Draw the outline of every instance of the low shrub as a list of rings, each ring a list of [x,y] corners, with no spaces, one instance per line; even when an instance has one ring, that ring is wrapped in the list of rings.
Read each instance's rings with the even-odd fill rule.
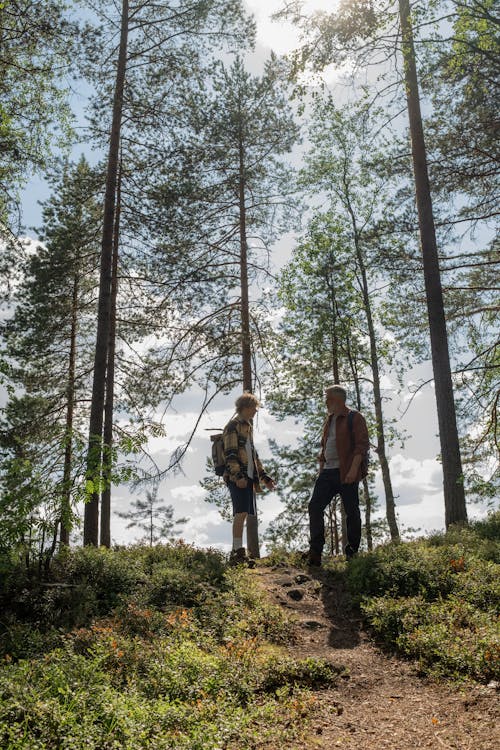
[[[386,594],[396,597],[408,597],[421,596],[430,602],[441,595],[446,595],[453,591],[455,571],[450,560],[463,558],[463,550],[457,547],[452,550],[426,547],[419,543],[412,542],[402,544],[388,544],[377,549],[373,552],[359,557],[351,562],[348,571],[348,579],[351,592],[359,596],[378,596]]]
[[[138,595],[145,603],[157,607],[164,607],[170,604],[181,606],[191,607],[203,601],[213,585],[202,577],[203,571],[198,571],[191,569],[181,569],[166,563],[162,563],[155,566],[148,581]]]
[[[46,596],[42,582],[25,582],[17,588],[17,595],[26,596],[33,610],[18,600],[2,620],[9,628],[9,636],[3,633],[4,658],[0,662],[0,746],[9,750],[48,750],[59,746],[69,750],[214,750],[258,746],[263,749],[289,745],[303,733],[316,702],[309,688],[333,684],[340,670],[314,659],[295,661],[284,654],[280,645],[294,632],[290,622],[278,607],[271,605],[248,571],[229,568],[219,552],[197,550],[183,543],[150,548],[138,547],[108,551],[91,549],[68,551],[56,562]],[[16,590],[16,576],[11,576],[11,590]]]
[[[396,648],[406,656],[417,659],[423,672],[437,676],[455,679],[468,678],[481,681],[499,679],[500,635],[498,625],[500,610],[500,566],[497,561],[500,543],[498,513],[491,518],[466,528],[452,528],[447,534],[435,534],[424,540],[396,545],[387,545],[351,561],[347,573],[350,589],[360,604],[362,612],[376,635],[385,645]]]
[[[332,664],[327,661],[309,658],[298,661],[280,656],[268,661],[261,673],[261,684],[260,689],[266,692],[272,692],[283,686],[290,685],[313,688],[326,687],[336,684],[340,675],[346,672],[344,668]]]
[[[267,596],[244,569],[228,568],[226,574],[227,589],[218,594],[208,594],[202,606],[193,607],[193,612],[205,631],[219,641],[253,637],[257,637],[276,644],[293,642],[294,630],[292,622],[282,609],[270,604]]]
[[[437,547],[448,547],[455,544],[461,544],[475,558],[500,564],[500,511],[488,515],[484,520],[471,522],[468,526],[452,526],[446,533],[442,532],[430,535],[425,541],[428,546]]]
[[[375,633],[387,644],[396,644],[401,635],[406,632],[410,632],[420,625],[426,614],[425,600],[420,597],[375,597],[371,598],[367,597],[361,605],[361,610],[367,619]]]
[[[149,606],[168,608],[178,606],[192,606],[203,601],[212,590],[217,592],[225,588],[225,560],[221,553],[213,550],[203,551],[180,542],[175,544],[152,547],[135,546],[113,550],[90,547],[63,550],[53,563],[48,580],[41,580],[31,575],[21,563],[11,562],[0,584],[0,609],[20,622],[29,622],[42,633],[47,628],[60,628],[66,630],[87,625],[96,618],[108,615],[131,599],[145,608]],[[0,624],[0,643],[2,638],[2,628]]]
[[[494,541],[498,544],[500,537],[500,510],[489,513],[487,517],[481,520],[472,522],[471,527],[474,533],[480,538]]]
[[[86,586],[95,596],[97,612],[100,616],[108,614],[115,607],[122,602],[124,598],[140,585],[147,581],[139,548],[136,553],[135,548],[111,550],[103,547],[97,548],[88,546],[66,551],[53,563],[52,575],[55,580],[61,580],[78,587]]]
[[[24,658],[34,657],[61,645],[62,633],[54,628],[45,628],[41,630],[35,627],[30,623],[25,623],[17,621],[10,616],[2,620],[0,631],[0,658],[6,658],[8,662]]]

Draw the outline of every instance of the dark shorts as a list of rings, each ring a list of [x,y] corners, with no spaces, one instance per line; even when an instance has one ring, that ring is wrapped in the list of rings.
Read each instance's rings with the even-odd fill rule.
[[[248,479],[248,486],[245,488],[238,488],[235,483],[229,481],[228,485],[231,497],[233,509],[233,515],[240,513],[247,513],[250,515],[255,515],[255,499],[253,481]]]

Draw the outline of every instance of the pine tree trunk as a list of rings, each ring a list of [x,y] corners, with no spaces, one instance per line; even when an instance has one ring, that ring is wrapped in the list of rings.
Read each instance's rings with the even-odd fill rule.
[[[399,0],[399,9],[402,29],[404,66],[414,174],[428,314],[442,461],[446,528],[455,523],[467,523],[467,516],[460,450],[455,407],[444,306],[431,195],[425,142],[424,138],[409,0]]]
[[[240,132],[239,155],[239,217],[240,239],[240,273],[241,295],[241,334],[242,356],[243,386],[244,391],[253,392],[252,379],[250,333],[249,304],[248,271],[246,224],[245,183],[244,152],[244,146],[241,132]]]
[[[122,7],[120,44],[114,95],[112,124],[109,148],[104,206],[97,330],[95,353],[87,462],[87,478],[97,485],[100,480],[100,467],[102,455],[103,427],[103,417],[106,381],[106,372],[110,327],[111,289],[115,201],[118,165],[120,134],[127,55],[128,31],[128,0],[123,0]],[[84,545],[98,545],[99,509],[99,494],[96,487],[85,507],[84,516]]]
[[[370,552],[373,548],[373,539],[371,523],[372,501],[367,476],[363,480],[363,491],[365,511],[365,527],[367,546],[367,548]],[[347,344],[348,357],[354,382],[356,393],[356,400],[357,410],[361,412],[362,410],[361,391],[358,373],[351,356],[350,341],[348,337]]]
[[[243,391],[253,392],[250,335],[249,299],[248,276],[248,271],[246,221],[244,150],[243,135],[240,124],[239,141],[239,217],[240,239],[240,273],[241,295],[241,328]],[[247,546],[250,554],[253,558],[260,559],[260,546],[258,530],[258,517],[249,515],[246,522],[247,532]]]
[[[347,532],[347,519],[345,510],[342,502],[340,496],[339,499],[340,508],[341,516],[341,531],[342,545],[343,551],[349,542]]]
[[[371,513],[372,507],[371,498],[368,481],[366,477],[363,480],[363,492],[365,503],[365,524],[367,547],[368,551],[371,551],[373,548],[373,538],[371,522]]]
[[[381,467],[386,505],[386,515],[392,541],[399,541],[400,537],[396,516],[394,495],[385,446],[385,436],[380,377],[376,339],[376,335],[371,312],[371,304],[369,299],[366,272],[363,265],[362,275],[364,286],[363,294],[365,299],[366,312],[370,343],[370,352],[373,383],[374,404],[377,433],[377,452]]]
[[[71,509],[71,481],[73,428],[76,351],[77,316],[79,285],[78,275],[75,275],[73,285],[71,315],[70,349],[68,367],[68,378],[66,412],[65,443],[63,474],[63,485],[61,505],[61,515],[60,542],[61,546],[69,546],[69,520]]]
[[[247,546],[250,557],[254,559],[260,559],[260,549],[258,525],[258,515],[248,515],[246,520],[247,540]]]
[[[377,451],[381,467],[386,503],[386,515],[392,541],[399,541],[400,537],[395,510],[395,503],[389,466],[385,449],[385,437],[378,357],[375,327],[373,321],[369,289],[364,258],[361,248],[356,219],[348,194],[345,196],[353,228],[354,240],[358,264],[361,276],[363,303],[367,323],[370,345],[370,363],[372,372],[375,415],[377,432]]]
[[[340,383],[339,361],[338,354],[338,341],[336,321],[336,300],[333,285],[330,290],[332,299],[332,325],[331,338],[332,360],[333,381],[336,385]]]
[[[111,485],[113,437],[114,387],[116,335],[116,307],[118,287],[118,260],[121,202],[121,163],[118,176],[113,242],[112,276],[111,295],[110,329],[107,364],[106,383],[106,399],[104,415],[103,448],[103,482],[104,486],[101,499],[101,513],[100,544],[110,549],[111,543],[110,521],[111,515]]]
[[[330,270],[327,268],[325,271],[325,280],[330,296],[329,306],[331,325],[330,335],[331,343],[332,371],[333,379],[333,383],[340,384],[339,362],[338,351],[339,353],[337,327],[338,309],[336,297],[335,286]]]

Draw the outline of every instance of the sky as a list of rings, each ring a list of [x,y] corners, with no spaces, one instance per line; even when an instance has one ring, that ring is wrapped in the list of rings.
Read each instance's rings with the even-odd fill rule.
[[[388,417],[397,420],[397,426],[409,435],[403,447],[397,444],[389,451],[391,472],[396,499],[397,515],[402,530],[416,528],[426,531],[444,529],[444,508],[441,467],[437,459],[439,448],[436,408],[432,382],[423,387],[409,405],[410,391],[415,385],[432,377],[430,363],[425,363],[408,373],[405,393],[399,393],[395,376],[385,375],[383,383],[385,402],[384,408]],[[189,517],[182,531],[182,539],[198,546],[213,546],[226,551],[230,549],[230,523],[221,519],[218,509],[204,501],[205,494],[199,483],[205,473],[205,461],[210,452],[209,428],[222,428],[234,412],[233,403],[239,393],[235,392],[230,398],[220,397],[215,400],[209,413],[204,416],[185,458],[182,474],[167,479],[160,484],[157,497],[174,506],[175,517]],[[288,52],[298,43],[297,31],[289,24],[272,22],[270,15],[281,7],[282,0],[248,0],[247,5],[257,19],[257,47],[250,64],[257,66],[269,55],[271,49],[280,54]],[[165,423],[166,437],[152,439],[147,447],[161,469],[167,466],[171,452],[186,440],[197,417],[202,394],[192,391],[178,398],[174,409],[167,413]],[[264,401],[256,422],[255,443],[264,464],[270,453],[267,441],[271,436],[280,442],[292,444],[301,428],[292,422],[279,423],[267,409]],[[47,197],[47,187],[42,178],[37,178],[30,181],[24,196],[24,224],[28,227],[40,226],[41,214],[37,202]],[[261,515],[261,536],[272,519],[281,511],[283,506],[275,493],[266,492],[258,498]],[[112,515],[112,539],[114,543],[128,543],[137,539],[141,533],[134,529],[126,530],[126,520]],[[139,494],[124,486],[113,488],[113,510],[123,512],[129,509],[131,500]],[[293,235],[288,235],[279,242],[275,255],[278,265],[286,260],[293,248]],[[331,10],[335,5],[334,0],[306,0],[305,10]],[[382,505],[384,494],[379,470],[377,471],[376,490]],[[322,403],[324,394],[318,393],[318,402]],[[482,511],[475,509],[472,514],[480,515]],[[29,236],[36,236],[32,230],[28,230]]]

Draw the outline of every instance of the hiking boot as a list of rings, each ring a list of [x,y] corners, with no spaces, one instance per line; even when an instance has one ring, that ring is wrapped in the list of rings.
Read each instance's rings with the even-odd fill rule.
[[[245,547],[242,547],[238,549],[231,551],[229,559],[229,565],[232,566],[243,565],[247,564],[248,560]]]
[[[321,567],[321,554],[316,553],[309,550],[309,551],[302,553],[301,557],[305,562],[308,566],[315,567]]]
[[[321,567],[322,563],[321,555],[314,553],[310,552],[308,559],[308,565],[314,567]]]
[[[345,556],[347,561],[351,560],[355,557],[356,557],[357,553],[352,547],[349,543],[345,548]]]

